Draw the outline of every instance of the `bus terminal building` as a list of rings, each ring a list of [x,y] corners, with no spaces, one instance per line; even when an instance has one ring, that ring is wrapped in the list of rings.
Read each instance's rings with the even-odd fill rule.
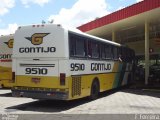
[[[89,34],[100,37],[106,39],[111,40],[115,42],[120,43],[134,49],[136,55],[137,61],[138,59],[141,63],[143,63],[145,69],[144,78],[145,78],[144,82],[147,86],[148,82],[148,80],[150,73],[150,69],[149,69],[151,65],[160,63],[160,0],[145,0],[138,3],[132,5],[110,14],[94,20],[78,27],[78,29]]]

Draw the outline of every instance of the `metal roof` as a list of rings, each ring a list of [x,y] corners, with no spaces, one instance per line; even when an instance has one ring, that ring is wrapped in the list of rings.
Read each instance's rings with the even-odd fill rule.
[[[78,27],[77,28],[82,31],[84,32],[88,32],[94,29],[107,25],[118,22],[119,21],[135,16],[136,16],[143,13],[147,12],[160,7],[160,0],[144,0],[144,1],[134,4],[118,11],[117,11],[105,16],[98,19],[97,19],[85,24]],[[148,14],[151,15],[152,17],[152,14]]]

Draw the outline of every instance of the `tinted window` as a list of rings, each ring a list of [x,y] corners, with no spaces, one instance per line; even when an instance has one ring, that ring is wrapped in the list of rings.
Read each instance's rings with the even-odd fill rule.
[[[85,57],[86,55],[86,42],[84,38],[82,37],[80,37],[76,35],[70,35],[69,40],[70,38],[70,56],[75,57],[73,56],[78,57]]]
[[[104,44],[102,44],[101,47],[101,55],[102,59],[106,59],[106,49]]]
[[[113,55],[112,50],[112,49],[111,45],[103,44],[101,46],[101,51],[102,55],[101,53],[102,59],[112,59],[112,53]]]
[[[99,58],[100,57],[99,44],[98,42],[92,41],[88,41],[88,57],[95,58]]]
[[[84,39],[77,39],[76,42],[76,56],[80,56],[85,57],[86,55],[86,49],[85,45],[86,47]]]
[[[118,59],[118,48],[117,47],[113,47],[113,53],[114,57],[113,55],[115,61],[116,60]]]
[[[70,38],[70,56],[75,56],[76,54],[76,41],[72,35]]]

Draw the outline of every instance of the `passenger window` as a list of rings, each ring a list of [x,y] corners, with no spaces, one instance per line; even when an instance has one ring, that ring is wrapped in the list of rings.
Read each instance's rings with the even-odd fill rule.
[[[112,46],[110,45],[106,45],[106,58],[108,59],[112,59],[113,58],[112,55],[113,54],[112,51]]]
[[[105,53],[106,49],[105,51],[105,45],[102,44],[101,47],[101,57],[102,59],[106,59],[106,51]]]
[[[112,50],[110,45],[103,45],[103,43],[101,47],[102,59],[112,59]]]
[[[113,50],[114,60],[118,60],[118,51],[117,47],[114,47]]]
[[[127,50],[126,52],[125,48],[122,48],[122,59],[121,57],[122,61],[126,62],[126,54]]]
[[[132,53],[130,49],[128,49],[128,62],[132,62]]]
[[[76,40],[75,42],[74,37],[70,37],[70,56],[75,56],[76,48]]]
[[[92,46],[90,41],[88,41],[88,57],[91,58],[92,56]]]
[[[72,35],[74,36],[70,36],[70,56],[73,57],[86,57],[86,42],[84,38],[82,37],[76,36]]]
[[[95,58],[99,58],[100,56],[99,47],[99,43],[98,42],[88,41],[88,57]]]
[[[92,57],[95,58],[99,58],[99,46],[98,42],[93,42],[92,45]]]
[[[86,52],[85,41],[82,39],[77,39],[76,42],[76,56],[85,57],[86,56]]]

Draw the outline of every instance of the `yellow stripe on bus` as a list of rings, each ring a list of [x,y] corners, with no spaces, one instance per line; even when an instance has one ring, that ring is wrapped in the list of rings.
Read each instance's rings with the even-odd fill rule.
[[[60,86],[60,82],[59,77],[55,77],[41,76],[31,76],[17,75],[16,78],[16,86],[30,87],[37,88],[45,88],[64,89],[64,90],[68,89],[70,91],[69,94],[69,98],[70,100],[73,99],[81,98],[87,96],[89,96],[91,91],[90,92],[91,88],[92,81],[96,78],[98,78],[100,85],[100,92],[112,89],[116,74],[118,73],[114,72],[116,73],[111,73],[95,74],[75,76],[70,76],[66,78],[66,84],[65,86],[61,85]],[[80,78],[80,95],[74,95],[73,97],[73,87],[74,89],[73,80],[74,80],[73,78]],[[76,82],[76,90],[77,88],[77,81]],[[76,80],[78,80],[79,79],[75,79]]]
[[[8,67],[4,67],[0,66],[0,85],[3,85],[3,87],[10,88],[13,86],[12,75],[12,68]]]

